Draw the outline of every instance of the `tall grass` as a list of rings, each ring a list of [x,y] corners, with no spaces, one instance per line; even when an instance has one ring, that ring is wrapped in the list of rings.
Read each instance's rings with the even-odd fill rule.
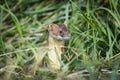
[[[51,1],[46,0],[42,1],[36,0],[17,0],[19,1],[11,0],[3,0],[1,1],[0,2],[0,58],[0,76],[2,80],[11,80],[22,79],[26,80],[29,79],[33,79],[34,76],[32,75],[30,71],[28,71],[27,70],[29,67],[30,62],[35,54],[37,54],[36,49],[45,44],[47,39],[48,34],[47,31],[47,26],[48,24],[53,22],[59,24],[63,23],[65,21],[67,22],[67,26],[70,31],[72,36],[70,40],[66,41],[65,45],[66,47],[65,52],[62,56],[62,60],[64,61],[63,67],[68,66],[69,66],[68,72],[67,70],[66,73],[70,73],[85,68],[91,71],[91,67],[95,67],[94,68],[99,70],[99,69],[107,66],[107,67],[111,68],[115,71],[117,71],[120,67],[120,62],[119,64],[120,58],[119,56],[120,52],[120,9],[119,11],[120,5],[119,6],[120,1],[118,0],[63,0],[65,1],[57,0],[49,0]],[[49,69],[44,68],[46,69],[40,68],[38,66],[37,70],[33,68],[32,72],[33,71],[37,72],[36,78],[42,78],[46,80],[53,79],[54,75],[49,77],[50,73],[48,73]],[[117,78],[115,74],[113,73],[114,74],[110,76],[111,80]],[[46,60],[48,60],[47,58],[46,56]],[[115,56],[118,55],[117,57]],[[26,68],[27,65],[27,69]]]

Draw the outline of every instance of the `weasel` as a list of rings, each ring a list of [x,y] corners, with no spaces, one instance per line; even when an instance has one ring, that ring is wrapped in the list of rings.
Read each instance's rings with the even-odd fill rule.
[[[35,55],[35,62],[37,65],[40,64],[40,63],[42,60],[45,54],[43,53],[46,53],[49,59],[48,62],[48,67],[49,67],[51,71],[55,72],[59,70],[60,70],[61,66],[60,62],[61,60],[61,55],[64,51],[63,48],[65,40],[66,40],[70,39],[71,35],[68,29],[69,28],[67,28],[65,23],[60,25],[52,23],[48,26],[48,30],[49,36],[47,41],[47,45],[42,47],[42,49],[40,46],[40,50],[39,50],[37,55]]]
[[[58,70],[60,69],[61,65],[60,66],[61,54],[65,51],[61,49],[63,48],[62,47],[64,46],[64,41],[69,39],[71,37],[70,33],[67,28],[65,23],[61,25],[53,24],[54,23],[50,24],[48,30],[49,34],[48,43],[48,47],[49,49],[48,54],[47,54],[50,60],[49,65],[50,68]]]

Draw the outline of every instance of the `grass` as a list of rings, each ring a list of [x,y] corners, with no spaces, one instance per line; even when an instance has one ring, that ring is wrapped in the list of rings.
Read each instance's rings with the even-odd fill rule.
[[[96,0],[98,1],[92,0],[66,0],[62,1],[58,0],[49,0],[51,1],[46,0],[42,1],[36,0],[17,0],[19,1],[11,0],[13,1],[7,0],[2,0],[0,3],[0,76],[2,80],[16,80],[16,78],[20,80],[23,79],[25,80],[34,78],[33,77],[33,75],[26,71],[25,67],[27,66],[29,67],[27,63],[31,60],[36,53],[36,49],[45,44],[47,39],[48,34],[47,31],[47,25],[51,23],[52,22],[60,24],[64,22],[65,21],[67,22],[67,26],[70,31],[72,36],[70,40],[66,41],[65,46],[67,47],[65,52],[62,56],[62,58],[64,62],[63,67],[67,66],[68,64],[69,68],[67,72],[66,70],[66,74],[68,72],[69,73],[80,70],[80,69],[85,68],[89,70],[92,70],[89,68],[93,67],[99,70],[100,69],[106,67],[106,66],[110,68],[115,71],[117,71],[120,67],[120,62],[119,64],[120,58],[119,56],[120,52],[120,9],[119,11],[120,5],[119,6],[120,1],[118,0]],[[40,78],[42,77],[43,79],[48,80],[53,79],[51,78],[56,76],[52,75],[54,76],[49,76],[48,69],[38,68],[37,70],[38,74],[36,78]],[[115,74],[114,74],[110,76],[112,80],[117,80],[117,78]],[[36,72],[35,68],[32,70]],[[113,57],[117,55],[119,55],[117,57]],[[43,75],[41,77],[39,75]]]

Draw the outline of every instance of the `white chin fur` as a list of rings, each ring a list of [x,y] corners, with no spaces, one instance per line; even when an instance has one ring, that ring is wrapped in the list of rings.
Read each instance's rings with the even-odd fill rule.
[[[71,37],[65,36],[67,37],[55,36],[51,36],[54,38],[58,40],[67,40]]]

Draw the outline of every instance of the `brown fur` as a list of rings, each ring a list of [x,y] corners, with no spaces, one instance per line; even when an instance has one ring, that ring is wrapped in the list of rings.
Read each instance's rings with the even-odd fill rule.
[[[66,25],[64,24],[63,25],[58,25],[53,23],[49,25],[49,27],[48,27],[48,32],[49,32],[48,42],[47,45],[41,48],[40,48],[39,53],[37,55],[35,55],[35,62],[37,65],[41,63],[42,60],[44,55],[44,53],[47,54],[48,57],[50,59],[48,63],[48,67],[50,68],[51,71],[56,72],[56,71],[60,70],[61,65],[59,61],[61,61],[61,55],[63,53],[64,50],[62,50],[63,45],[64,46],[64,40],[69,39],[70,38],[70,34],[69,31],[67,29]],[[46,50],[46,53],[45,53]]]

